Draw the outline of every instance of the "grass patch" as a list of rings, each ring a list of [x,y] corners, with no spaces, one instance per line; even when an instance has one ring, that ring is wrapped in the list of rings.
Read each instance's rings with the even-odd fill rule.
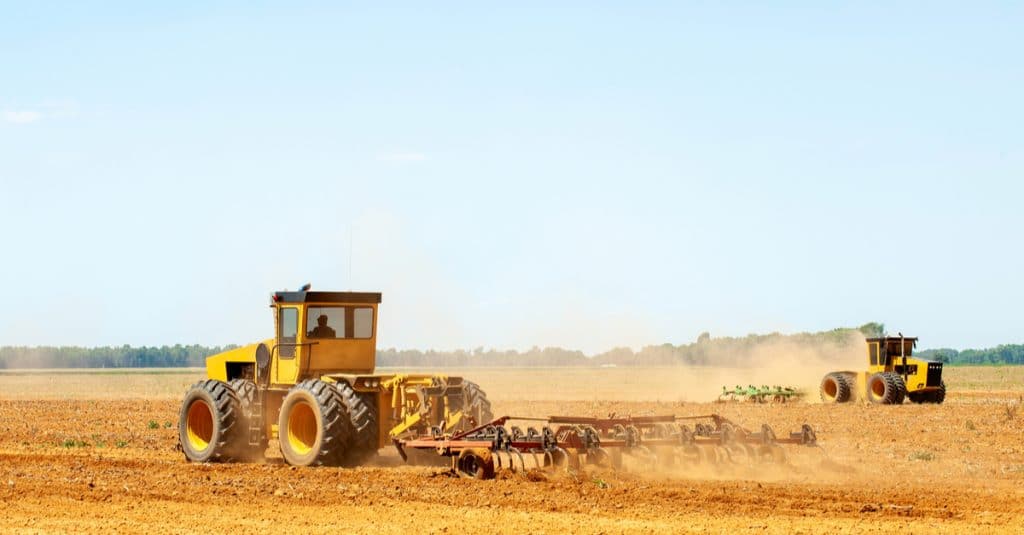
[[[926,461],[932,461],[935,457],[933,453],[928,451],[915,451],[909,455],[909,460]]]
[[[154,420],[150,420],[146,426],[150,429],[158,429],[160,428],[160,424],[156,421]]]
[[[1017,416],[1021,403],[1018,399],[1018,401],[1013,403],[1007,404],[1004,408],[1004,417],[1007,422],[1014,420]]]
[[[76,448],[87,447],[91,445],[84,440],[72,438],[69,438],[64,440],[61,444],[62,447],[67,448]]]

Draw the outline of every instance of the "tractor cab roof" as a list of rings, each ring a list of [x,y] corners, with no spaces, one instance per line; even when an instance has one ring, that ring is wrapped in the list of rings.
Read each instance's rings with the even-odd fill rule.
[[[902,340],[914,342],[916,345],[917,337],[894,337],[890,336],[888,337],[881,337],[867,338],[866,341],[871,342],[898,342]]]
[[[272,304],[283,303],[372,303],[377,304],[381,303],[382,295],[380,292],[333,292],[311,291],[281,291],[275,292],[272,296]]]

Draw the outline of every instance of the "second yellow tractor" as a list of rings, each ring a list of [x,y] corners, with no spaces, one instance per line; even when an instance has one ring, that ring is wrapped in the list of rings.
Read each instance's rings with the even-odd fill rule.
[[[829,373],[823,378],[820,387],[821,399],[826,403],[842,403],[864,398],[877,404],[902,404],[906,398],[915,403],[943,403],[946,395],[946,386],[942,378],[943,363],[911,356],[918,338],[905,337],[901,334],[897,337],[880,337],[867,339],[868,370],[864,371],[837,371]]]

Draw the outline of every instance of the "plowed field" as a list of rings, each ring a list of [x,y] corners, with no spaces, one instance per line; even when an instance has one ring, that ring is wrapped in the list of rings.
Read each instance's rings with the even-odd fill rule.
[[[697,403],[659,393],[644,401],[643,388],[620,396],[625,373],[639,385],[647,372],[653,382],[664,381],[665,371],[508,371],[467,372],[491,393],[496,413],[535,416],[562,414],[604,416],[609,413],[694,415],[716,412],[752,428],[767,422],[779,432],[798,429],[805,421],[816,428],[823,449],[789,449],[790,464],[780,467],[741,465],[689,472],[614,473],[601,471],[540,477],[507,474],[489,482],[451,478],[443,468],[406,466],[386,450],[374,466],[353,469],[288,467],[272,454],[268,464],[190,465],[175,451],[178,397],[196,375],[0,375],[0,531],[7,533],[120,532],[172,533],[285,531],[289,532],[516,533],[670,533],[688,531],[808,533],[823,532],[1024,532],[1024,420],[1020,370],[1003,368],[947,370],[950,395],[942,406],[826,406],[815,403],[772,405]],[[570,400],[549,393],[533,395],[524,381],[558,372],[569,385],[584,379],[592,386]]]

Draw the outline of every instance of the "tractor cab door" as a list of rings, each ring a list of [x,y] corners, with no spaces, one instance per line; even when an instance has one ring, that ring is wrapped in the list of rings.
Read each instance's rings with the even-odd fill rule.
[[[872,373],[879,370],[884,370],[887,358],[884,344],[877,341],[868,341],[868,347],[869,369]]]
[[[300,333],[300,308],[296,306],[279,306],[277,310],[276,340],[277,350],[275,356],[272,374],[272,382],[278,384],[293,384],[297,381],[302,360],[305,351],[299,339]]]

